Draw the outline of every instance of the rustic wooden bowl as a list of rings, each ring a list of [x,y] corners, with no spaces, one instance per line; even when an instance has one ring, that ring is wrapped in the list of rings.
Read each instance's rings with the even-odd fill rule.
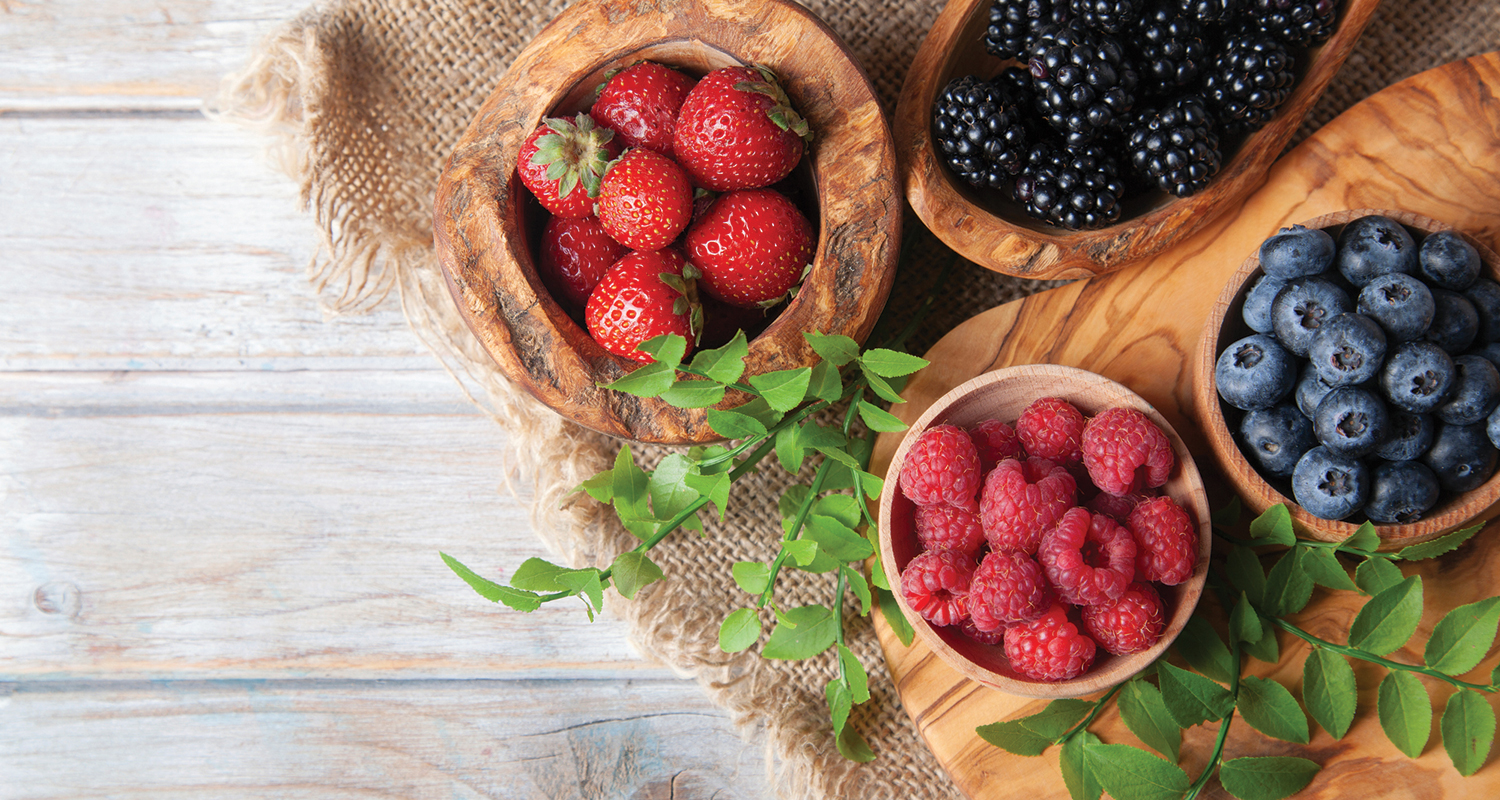
[[[890,461],[879,507],[881,559],[892,581],[921,550],[913,527],[914,504],[902,494],[897,477],[908,452],[922,432],[944,423],[967,427],[993,417],[1012,424],[1026,407],[1039,397],[1054,396],[1068,400],[1089,417],[1115,405],[1137,408],[1155,422],[1171,439],[1178,463],[1163,491],[1177,501],[1195,520],[1199,533],[1199,558],[1193,576],[1177,586],[1156,586],[1170,613],[1160,641],[1147,650],[1126,656],[1114,656],[1100,649],[1091,670],[1074,680],[1052,683],[1034,681],[1012,671],[1001,647],[981,644],[954,628],[934,627],[910,608],[900,590],[893,593],[919,638],[953,668],[969,679],[1011,694],[1047,698],[1083,696],[1118,684],[1146,667],[1172,643],[1191,616],[1205,585],[1211,544],[1210,511],[1202,479],[1187,448],[1173,428],[1149,403],[1121,384],[1087,370],[1057,365],[1022,365],[990,371],[961,384],[934,402],[911,426]]]
[[[981,41],[988,24],[989,0],[949,0],[919,49],[904,84],[895,119],[895,136],[908,200],[923,222],[946,244],[975,263],[1000,273],[1034,279],[1081,278],[1113,271],[1170,247],[1242,200],[1266,179],[1267,172],[1350,52],[1380,0],[1342,0],[1339,25],[1332,37],[1300,60],[1298,86],[1274,119],[1225,153],[1221,172],[1204,191],[1185,199],[1158,192],[1128,200],[1119,223],[1098,230],[1070,231],[1035,220],[1009,199],[968,186],[942,163],[931,138],[931,108],[950,80],[972,73],[990,79],[1011,63],[987,54]]]
[[[892,138],[867,76],[838,37],[816,17],[791,0],[660,0],[646,7],[624,0],[581,0],[554,19],[517,58],[485,102],[455,150],[437,188],[434,221],[436,250],[463,317],[504,373],[558,413],[588,428],[633,440],[666,443],[704,442],[723,438],[708,427],[704,410],[688,410],[599,388],[637,366],[604,350],[554,301],[538,277],[533,260],[536,219],[528,219],[528,196],[515,171],[518,147],[543,117],[583,109],[607,70],[648,58],[701,74],[720,67],[756,63],[771,67],[815,133],[802,169],[817,202],[808,215],[820,229],[814,263],[797,296],[750,345],[746,375],[807,365],[816,357],[801,335],[811,329],[864,341],[883,306],[893,280],[901,230],[901,208]]]
[[[1226,283],[1208,317],[1192,366],[1194,377],[1193,396],[1197,416],[1218,462],[1246,506],[1256,515],[1281,502],[1287,505],[1300,535],[1320,541],[1339,542],[1356,532],[1361,522],[1333,521],[1317,518],[1300,507],[1291,496],[1289,485],[1278,488],[1258,473],[1239,448],[1228,424],[1231,418],[1237,428],[1240,411],[1223,405],[1218,396],[1214,368],[1221,349],[1252,332],[1242,319],[1242,305],[1252,281],[1260,275],[1258,252],[1253,252]],[[1411,524],[1375,526],[1384,550],[1393,550],[1437,538],[1445,533],[1491,518],[1500,508],[1500,471],[1477,490],[1454,497],[1446,497],[1427,518]],[[1398,221],[1416,236],[1453,229],[1450,225],[1408,212],[1379,209],[1357,209],[1325,214],[1299,224],[1327,230],[1336,238],[1345,223],[1370,214],[1380,214]],[[1500,281],[1500,257],[1470,236],[1463,238],[1478,249],[1485,266],[1485,276]]]

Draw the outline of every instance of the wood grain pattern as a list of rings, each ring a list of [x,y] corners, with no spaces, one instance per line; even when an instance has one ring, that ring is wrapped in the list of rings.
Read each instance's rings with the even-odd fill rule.
[[[772,68],[816,135],[807,159],[817,200],[819,239],[812,269],[794,301],[751,343],[746,372],[751,374],[806,365],[815,356],[801,335],[806,329],[848,335],[861,342],[873,326],[891,286],[900,237],[901,209],[890,132],[865,74],[833,32],[800,5],[784,0],[668,0],[646,11],[620,0],[586,0],[569,8],[537,36],[500,81],[459,144],[438,187],[434,225],[438,254],[464,317],[504,373],[562,415],[594,430],[641,441],[680,443],[718,440],[702,412],[598,388],[636,365],[601,349],[546,292],[536,273],[527,236],[526,191],[514,172],[519,144],[547,113],[576,107],[607,69],[649,57],[699,73],[739,63],[760,63]]]
[[[1006,63],[986,52],[982,40],[988,21],[989,0],[949,0],[918,52],[903,89],[895,119],[896,147],[904,168],[907,198],[924,223],[949,246],[975,263],[1002,273],[1037,279],[1086,277],[1110,272],[1171,248],[1222,213],[1232,209],[1266,179],[1266,172],[1347,57],[1378,4],[1378,0],[1348,0],[1341,4],[1339,28],[1326,43],[1309,51],[1295,91],[1268,126],[1245,138],[1237,150],[1225,153],[1223,169],[1207,189],[1189,198],[1176,198],[1158,192],[1127,202],[1120,222],[1094,231],[1066,231],[1031,218],[1017,205],[992,193],[981,192],[955,179],[936,154],[931,137],[930,108],[950,80],[972,73],[988,78],[998,74]]]
[[[1355,106],[1276,164],[1266,187],[1174,248],[1136,268],[1069,285],[991,310],[956,328],[926,354],[935,364],[913,379],[897,412],[910,422],[951,387],[992,368],[1025,363],[1070,364],[1109,376],[1140,393],[1175,426],[1197,457],[1216,507],[1230,497],[1208,456],[1208,446],[1193,412],[1192,356],[1219,289],[1257,244],[1281,225],[1346,208],[1400,208],[1451,224],[1493,248],[1500,240],[1500,106],[1493,97],[1500,80],[1500,54],[1488,54],[1427,72],[1389,88]],[[1044,703],[988,689],[962,678],[919,642],[905,649],[881,620],[878,632],[904,705],[938,758],[970,798],[1066,798],[1053,751],[1036,760],[1012,756],[975,737],[974,726],[1032,713]],[[1403,757],[1385,738],[1372,708],[1379,671],[1358,665],[1362,704],[1351,731],[1339,742],[1318,731],[1306,747],[1271,740],[1236,722],[1229,735],[1226,755],[1301,755],[1325,766],[1301,797],[1489,797],[1500,793],[1500,772],[1492,763],[1467,780],[1456,773],[1435,738],[1417,760]],[[1466,546],[1445,558],[1402,568],[1425,579],[1426,607],[1419,631],[1392,659],[1420,664],[1422,643],[1447,609],[1493,594],[1500,555],[1493,523]],[[1342,642],[1357,605],[1350,596],[1318,589],[1309,608],[1293,620],[1319,636]],[[1250,674],[1275,677],[1297,690],[1307,646],[1283,633],[1278,665],[1246,661]],[[1198,726],[1185,733],[1182,766],[1195,775],[1205,763],[1217,728]],[[1138,742],[1111,713],[1095,727],[1106,742]],[[882,436],[871,463],[884,469],[897,445],[897,436]],[[1473,675],[1486,677],[1500,658],[1493,652]],[[1429,682],[1438,710],[1449,692]],[[1227,796],[1214,782],[1208,795]]]

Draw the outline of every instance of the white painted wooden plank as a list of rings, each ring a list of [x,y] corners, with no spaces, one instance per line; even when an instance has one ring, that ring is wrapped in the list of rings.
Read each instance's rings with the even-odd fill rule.
[[[314,800],[381,797],[415,800],[460,798],[576,800],[752,798],[766,796],[761,745],[744,741],[692,683],[681,681],[596,682],[479,681],[362,683],[299,681],[183,684],[58,686],[24,684],[0,692],[0,798],[7,800],[76,800],[89,797]]]

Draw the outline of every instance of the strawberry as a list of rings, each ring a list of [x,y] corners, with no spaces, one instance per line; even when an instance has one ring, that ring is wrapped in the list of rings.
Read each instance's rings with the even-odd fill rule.
[[[586,327],[591,335],[605,350],[647,364],[654,359],[635,348],[642,342],[663,334],[676,333],[687,339],[690,352],[702,324],[702,310],[695,300],[696,292],[692,282],[697,273],[676,250],[666,249],[650,252],[630,252],[610,267],[589,297],[585,313]]]
[[[629,151],[609,165],[598,195],[597,214],[606,231],[621,244],[638,251],[657,251],[673,242],[689,223],[693,206],[693,191],[683,170],[669,158],[649,149],[638,148]]]
[[[626,147],[646,147],[667,156],[672,156],[672,144],[678,110],[696,81],[692,77],[654,62],[642,61],[611,75],[603,85],[590,113],[599,124],[615,131]]]
[[[790,106],[790,102],[769,69],[762,67],[729,67],[709,73],[691,91],[681,107],[674,136],[674,154],[697,186],[715,191],[766,187],[787,176],[802,156],[805,140],[812,140],[807,124]]]
[[[610,237],[595,216],[572,219],[552,217],[544,228],[537,267],[539,276],[557,301],[571,313],[582,310],[595,286],[610,267],[629,251]]]
[[[587,216],[593,212],[593,198],[598,196],[602,177],[608,163],[621,153],[612,130],[597,127],[588,115],[580,114],[573,119],[547,118],[523,141],[519,151],[517,171],[523,183],[553,216],[572,218]]]
[[[744,307],[768,307],[776,304],[799,282],[812,259],[814,244],[812,226],[792,202],[773,189],[746,189],[727,193],[719,197],[703,216],[689,229],[686,239],[688,257],[702,273],[700,281],[705,293],[733,305]]]

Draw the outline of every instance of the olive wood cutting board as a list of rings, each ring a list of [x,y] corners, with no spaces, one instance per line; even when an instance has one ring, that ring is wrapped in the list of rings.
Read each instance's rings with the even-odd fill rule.
[[[933,364],[912,379],[894,412],[910,423],[947,390],[992,369],[1029,362],[1078,366],[1118,380],[1145,398],[1181,433],[1204,476],[1215,508],[1231,497],[1193,414],[1191,361],[1206,318],[1225,281],[1261,241],[1282,226],[1336,210],[1358,208],[1406,209],[1453,225],[1493,248],[1500,247],[1500,56],[1490,53],[1428,71],[1381,91],[1343,114],[1277,162],[1261,190],[1192,237],[1136,268],[1071,284],[989,310],[956,327],[925,355]],[[926,742],[961,790],[971,798],[1068,798],[1057,768],[1057,747],[1036,758],[1016,756],[983,742],[973,731],[980,725],[1036,713],[1047,702],[1008,695],[966,680],[919,643],[905,648],[877,614],[876,628],[901,700]],[[1314,724],[1310,745],[1271,740],[1235,719],[1224,756],[1297,755],[1324,766],[1299,798],[1384,797],[1461,798],[1500,797],[1500,767],[1495,756],[1471,778],[1458,775],[1442,747],[1437,722],[1450,688],[1422,677],[1434,700],[1433,733],[1419,759],[1408,759],[1386,739],[1374,709],[1381,668],[1353,661],[1360,689],[1360,709],[1346,737],[1336,741]],[[1447,610],[1500,592],[1500,524],[1492,524],[1456,552],[1403,570],[1423,577],[1427,609],[1413,640],[1389,658],[1417,665],[1431,629]],[[1343,642],[1363,596],[1320,589],[1295,622],[1326,640]],[[1300,697],[1301,669],[1309,645],[1281,632],[1279,664],[1246,659],[1247,672],[1284,682]],[[1195,777],[1207,762],[1219,724],[1209,723],[1185,731],[1181,765]],[[1105,742],[1143,745],[1123,725],[1112,705],[1091,727]],[[901,437],[887,433],[877,442],[872,468],[883,473]],[[1500,658],[1493,651],[1469,679],[1484,683]],[[1215,780],[1204,796],[1229,797]]]

